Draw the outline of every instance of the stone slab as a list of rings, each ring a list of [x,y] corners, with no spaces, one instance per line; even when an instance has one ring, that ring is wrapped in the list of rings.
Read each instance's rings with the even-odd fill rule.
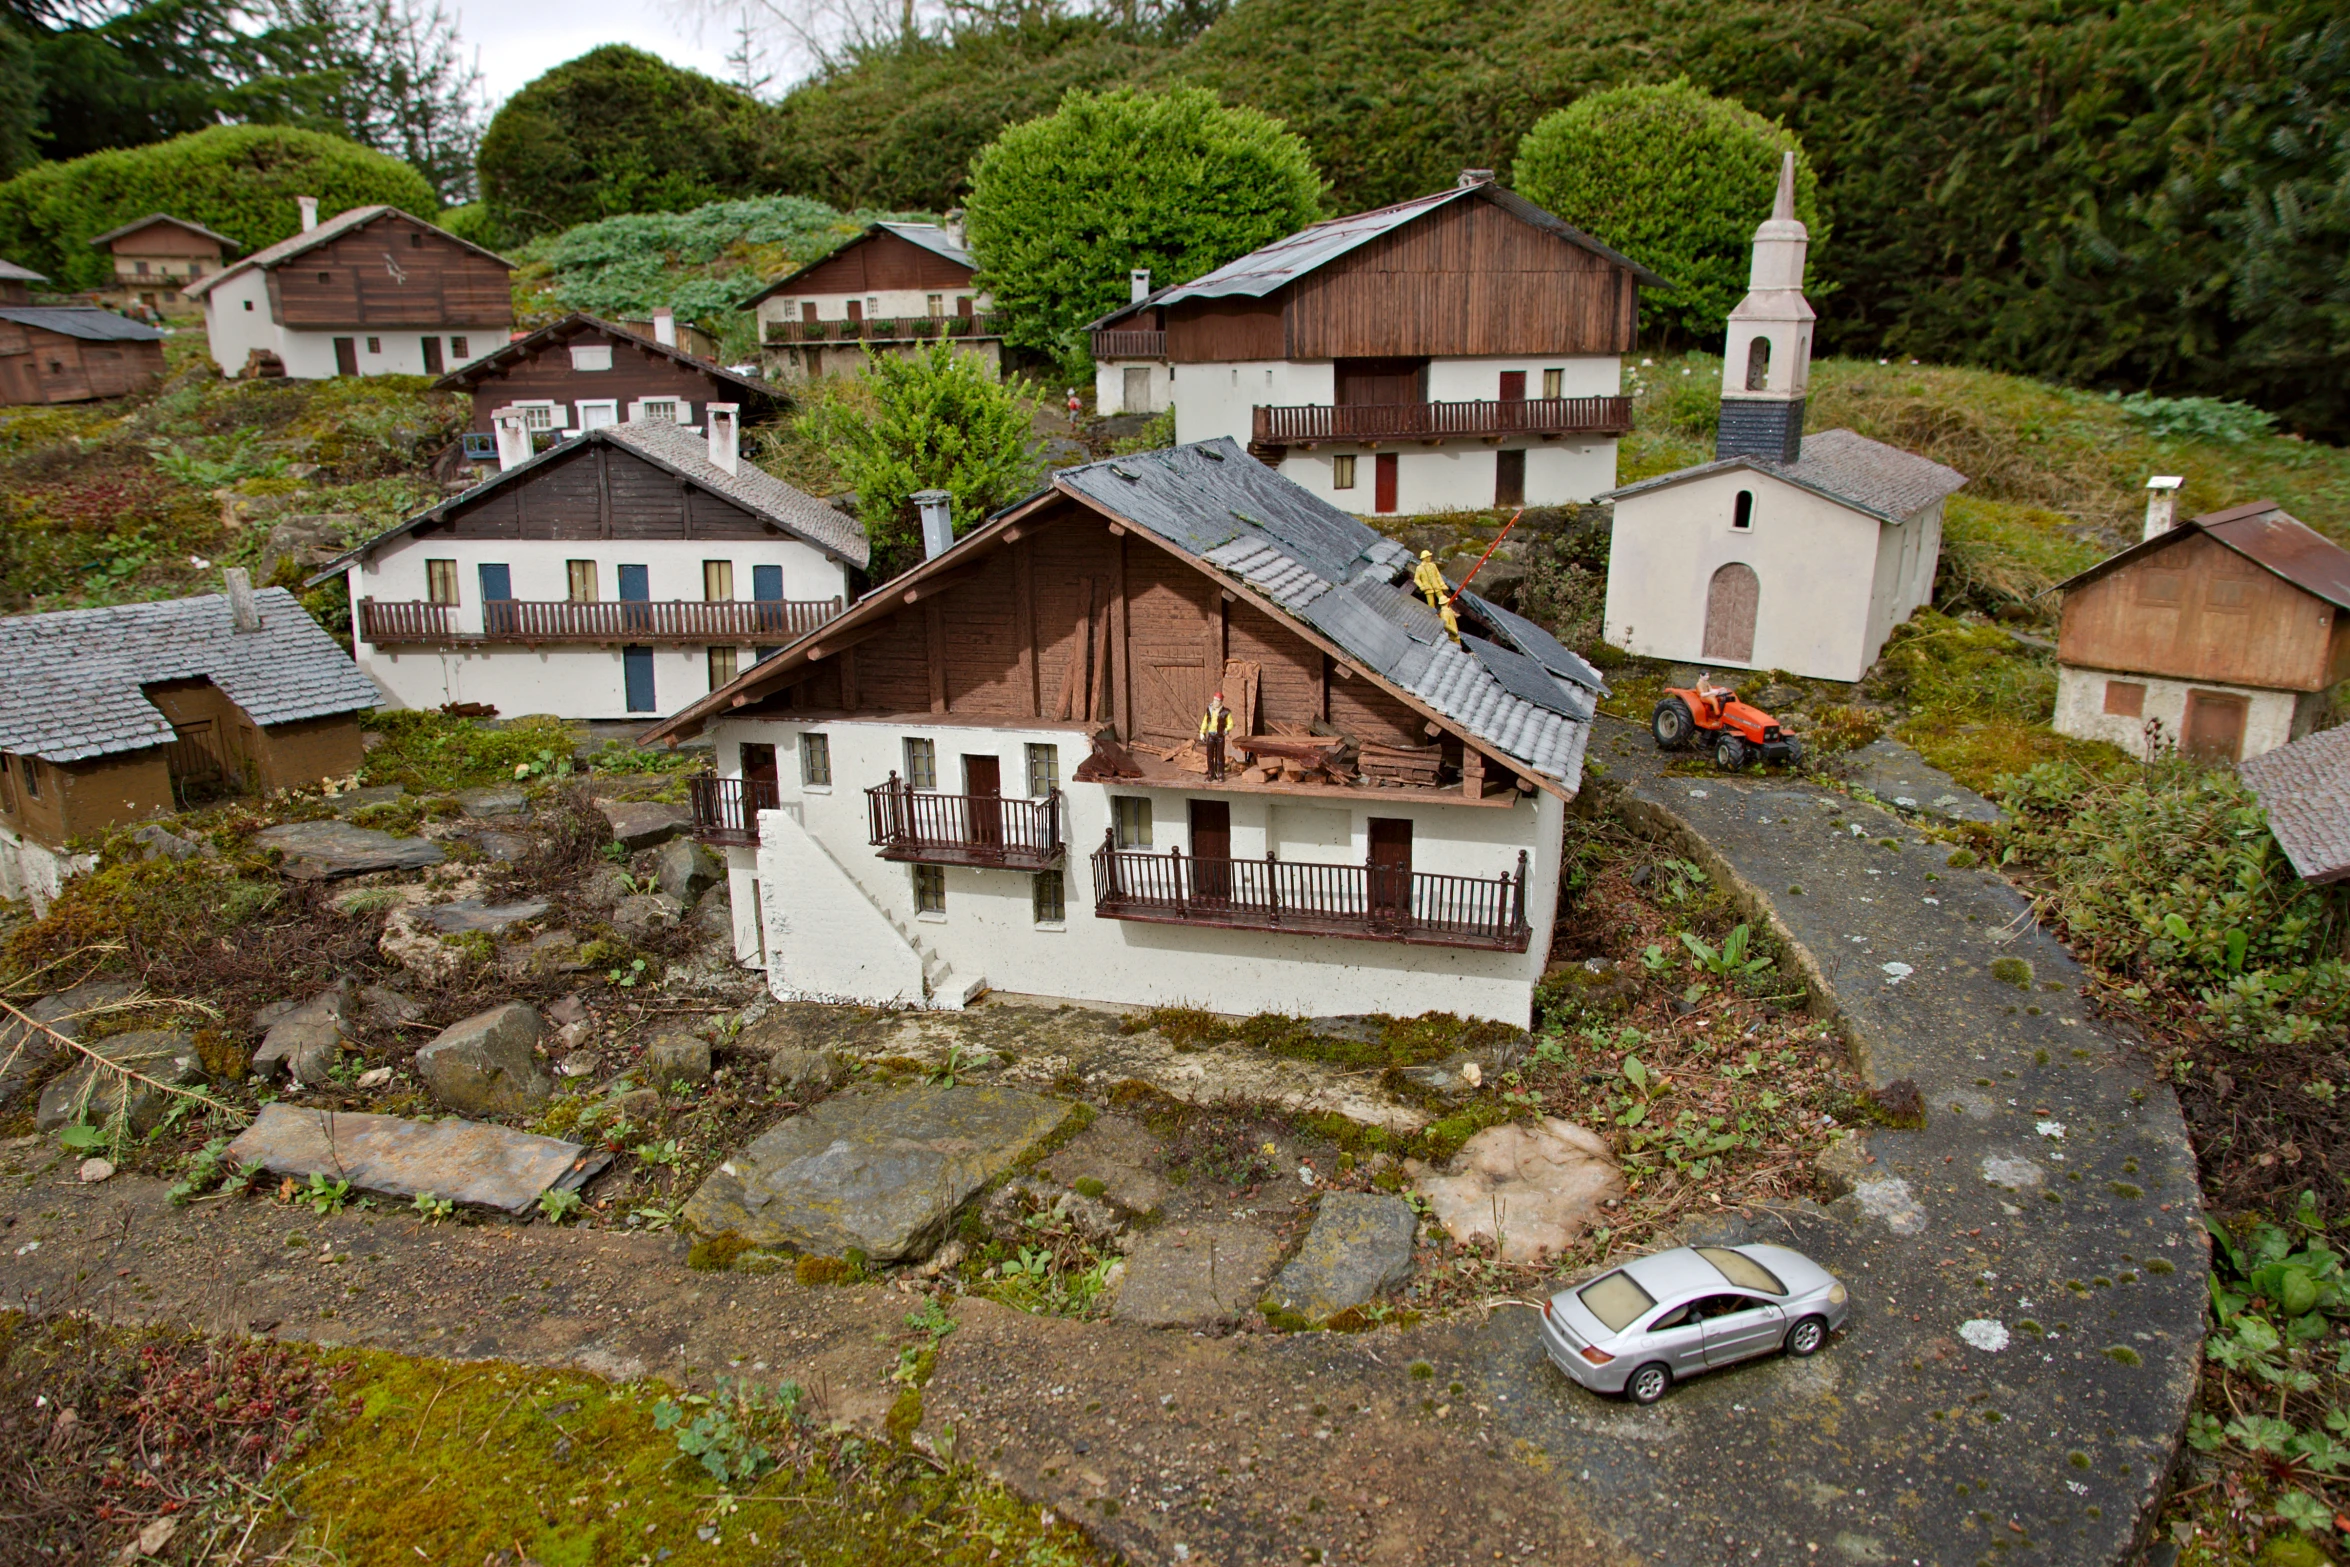
[[[1280,1239],[1268,1229],[1240,1222],[1217,1222],[1183,1227],[1163,1226],[1144,1235],[1127,1259],[1125,1276],[1112,1307],[1112,1318],[1135,1326],[1191,1329],[1231,1322],[1257,1306],[1280,1255]]]
[[[181,1030],[152,1030],[113,1035],[88,1048],[140,1078],[125,1078],[82,1056],[79,1064],[48,1084],[42,1091],[36,1111],[36,1130],[47,1133],[78,1119],[97,1124],[121,1110],[131,1132],[143,1134],[159,1123],[172,1096],[156,1084],[190,1088],[206,1081],[192,1035]]]
[[[1897,741],[1881,738],[1836,760],[1835,771],[1848,785],[1866,790],[1881,801],[1902,811],[1989,824],[2002,819],[1998,807],[1926,762],[1915,750]]]
[[[495,937],[502,935],[513,926],[544,917],[550,907],[544,900],[533,900],[501,905],[491,905],[472,900],[458,900],[443,904],[424,906],[410,911],[409,917],[414,923],[444,934],[477,932]]]
[[[1381,1194],[1331,1192],[1323,1197],[1304,1243],[1276,1278],[1267,1295],[1269,1301],[1314,1323],[1366,1302],[1410,1278],[1418,1220],[1409,1204],[1397,1197]]]
[[[1039,1166],[1042,1170],[1067,1187],[1089,1177],[1103,1182],[1103,1197],[1127,1213],[1145,1217],[1158,1212],[1171,1193],[1167,1183],[1154,1169],[1161,1154],[1161,1143],[1141,1124],[1117,1115],[1102,1115]]]
[[[932,1250],[962,1204],[1059,1126],[1070,1108],[1061,1101],[996,1085],[915,1086],[880,1092],[840,1094],[776,1125],[716,1168],[688,1203],[683,1217],[703,1234],[734,1232],[756,1245],[786,1245],[812,1254],[841,1255],[854,1248],[878,1263],[918,1258]]]
[[[528,797],[522,789],[503,786],[490,786],[455,790],[453,796],[469,817],[487,819],[520,816],[528,813]]]
[[[420,838],[406,838],[332,819],[288,824],[267,828],[254,836],[257,846],[283,851],[282,874],[302,880],[330,880],[381,871],[418,869],[443,862],[444,852],[439,845]]]
[[[13,1104],[48,1067],[56,1051],[62,1049],[50,1035],[7,1014],[0,1014],[0,1108]],[[78,1038],[97,1011],[137,995],[138,986],[125,981],[93,980],[40,999],[22,1007],[27,1016],[70,1039]]]
[[[611,826],[616,840],[630,851],[661,845],[687,831],[692,825],[692,814],[682,807],[658,802],[623,801],[598,804],[598,808]]]
[[[609,1163],[611,1154],[561,1140],[463,1120],[422,1122],[386,1115],[338,1113],[273,1103],[229,1147],[228,1154],[239,1166],[256,1166],[303,1181],[315,1173],[350,1181],[354,1188],[406,1200],[426,1192],[467,1205],[516,1214],[529,1214],[547,1189],[577,1189]]]

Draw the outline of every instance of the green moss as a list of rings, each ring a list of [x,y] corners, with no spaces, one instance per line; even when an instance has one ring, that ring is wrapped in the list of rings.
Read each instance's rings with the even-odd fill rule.
[[[1276,1332],[1289,1333],[1309,1331],[1314,1325],[1303,1315],[1279,1306],[1267,1299],[1259,1308],[1268,1326]]]
[[[1435,1369],[1432,1363],[1422,1358],[1409,1363],[1407,1373],[1410,1378],[1417,1381],[1433,1380],[1435,1374]]]
[[[1087,1176],[1078,1178],[1073,1184],[1073,1189],[1082,1196],[1094,1199],[1103,1198],[1107,1189],[1105,1183],[1096,1177]]]
[[[2133,1183],[2116,1180],[2108,1183],[2107,1189],[2113,1196],[2130,1199],[2141,1198],[2144,1194],[2142,1188]]]
[[[1458,1052],[1511,1042],[1523,1031],[1506,1024],[1433,1011],[1409,1019],[1376,1013],[1367,1020],[1376,1025],[1376,1038],[1364,1040],[1315,1032],[1309,1020],[1266,1012],[1233,1022],[1197,1008],[1160,1008],[1131,1021],[1136,1030],[1155,1030],[1179,1051],[1197,1050],[1213,1045],[1237,1045],[1292,1059],[1308,1060],[1352,1070],[1411,1067],[1441,1060]]]
[[[469,961],[478,965],[486,965],[495,957],[495,948],[491,938],[487,933],[479,931],[467,931],[440,936],[440,942],[443,947],[458,951]]]
[[[2117,1344],[2108,1347],[2102,1352],[2107,1358],[2123,1366],[2135,1367],[2142,1364],[2142,1356],[2131,1346]]]
[[[897,1395],[885,1417],[885,1429],[892,1442],[902,1448],[910,1445],[913,1434],[920,1426],[924,1413],[924,1402],[921,1390],[916,1386],[908,1386]]]
[[[794,1268],[796,1282],[806,1286],[846,1285],[858,1282],[862,1272],[854,1265],[843,1258],[828,1256],[805,1256],[798,1259]]]
[[[695,1242],[689,1250],[688,1266],[696,1271],[723,1272],[732,1269],[743,1254],[753,1249],[752,1244],[738,1232],[730,1230]]]
[[[2175,1272],[2175,1266],[2167,1259],[2156,1257],[2147,1260],[2144,1266],[2148,1273],[2158,1275],[2169,1275]]]
[[[2020,957],[2006,956],[1995,959],[1990,967],[1993,978],[2020,990],[2030,991],[2034,978],[2034,969],[2029,961]]]

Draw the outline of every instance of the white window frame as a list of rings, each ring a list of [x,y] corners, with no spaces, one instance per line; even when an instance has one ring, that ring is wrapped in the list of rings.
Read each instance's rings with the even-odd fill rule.
[[[612,368],[612,346],[608,343],[570,345],[568,350],[573,371],[583,373],[609,372]]]
[[[616,425],[621,422],[620,407],[618,399],[584,399],[574,402],[575,428],[583,433],[589,430]],[[593,421],[598,413],[607,416],[599,423]]]
[[[513,412],[521,412],[526,430],[533,432],[553,430],[561,426],[566,420],[566,405],[550,401],[527,401],[510,404],[493,411],[493,429],[497,415]]]
[[[683,426],[690,423],[691,405],[690,400],[680,397],[644,398],[631,403],[628,409],[628,421],[634,423],[668,422]],[[669,410],[666,414],[655,412],[660,409]]]

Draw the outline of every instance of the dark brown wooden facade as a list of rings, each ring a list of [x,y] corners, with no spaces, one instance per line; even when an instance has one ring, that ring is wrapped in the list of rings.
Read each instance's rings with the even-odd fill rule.
[[[0,404],[53,404],[124,395],[156,385],[166,372],[161,341],[91,340],[0,319]]]
[[[2278,690],[2320,691],[2350,677],[2350,614],[2198,531],[2182,527],[2172,541],[2067,592],[2062,613],[2058,656],[2063,663],[2090,668]]]
[[[459,498],[441,515],[415,527],[413,537],[494,540],[755,540],[787,537],[786,532],[732,502],[602,439],[575,442],[507,483],[490,486],[477,496]]]
[[[391,209],[267,267],[272,318],[285,327],[315,330],[361,327],[511,326],[513,310],[507,265],[431,225]]]
[[[973,269],[883,228],[874,228],[818,262],[767,287],[754,301],[777,295],[860,295],[891,291],[966,289],[972,287]]]
[[[691,405],[691,415],[680,422],[699,423],[708,402],[735,403],[745,425],[761,422],[779,405],[779,394],[763,384],[729,374],[716,365],[591,317],[575,315],[523,338],[442,378],[437,389],[469,392],[473,397],[472,431],[493,435],[496,410],[518,403],[550,401],[569,406],[584,400],[617,401],[622,420],[633,403],[651,399],[674,399]],[[612,368],[599,371],[574,368],[572,348],[608,347]]]

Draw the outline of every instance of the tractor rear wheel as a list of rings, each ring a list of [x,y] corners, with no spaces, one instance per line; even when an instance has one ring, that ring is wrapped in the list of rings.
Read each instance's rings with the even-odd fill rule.
[[[1652,733],[1659,747],[1668,751],[1686,749],[1697,732],[1694,717],[1686,701],[1679,696],[1667,696],[1656,705],[1652,715]]]
[[[1742,738],[1735,734],[1725,733],[1716,740],[1714,753],[1717,766],[1726,771],[1739,771],[1748,763],[1748,748]]]

